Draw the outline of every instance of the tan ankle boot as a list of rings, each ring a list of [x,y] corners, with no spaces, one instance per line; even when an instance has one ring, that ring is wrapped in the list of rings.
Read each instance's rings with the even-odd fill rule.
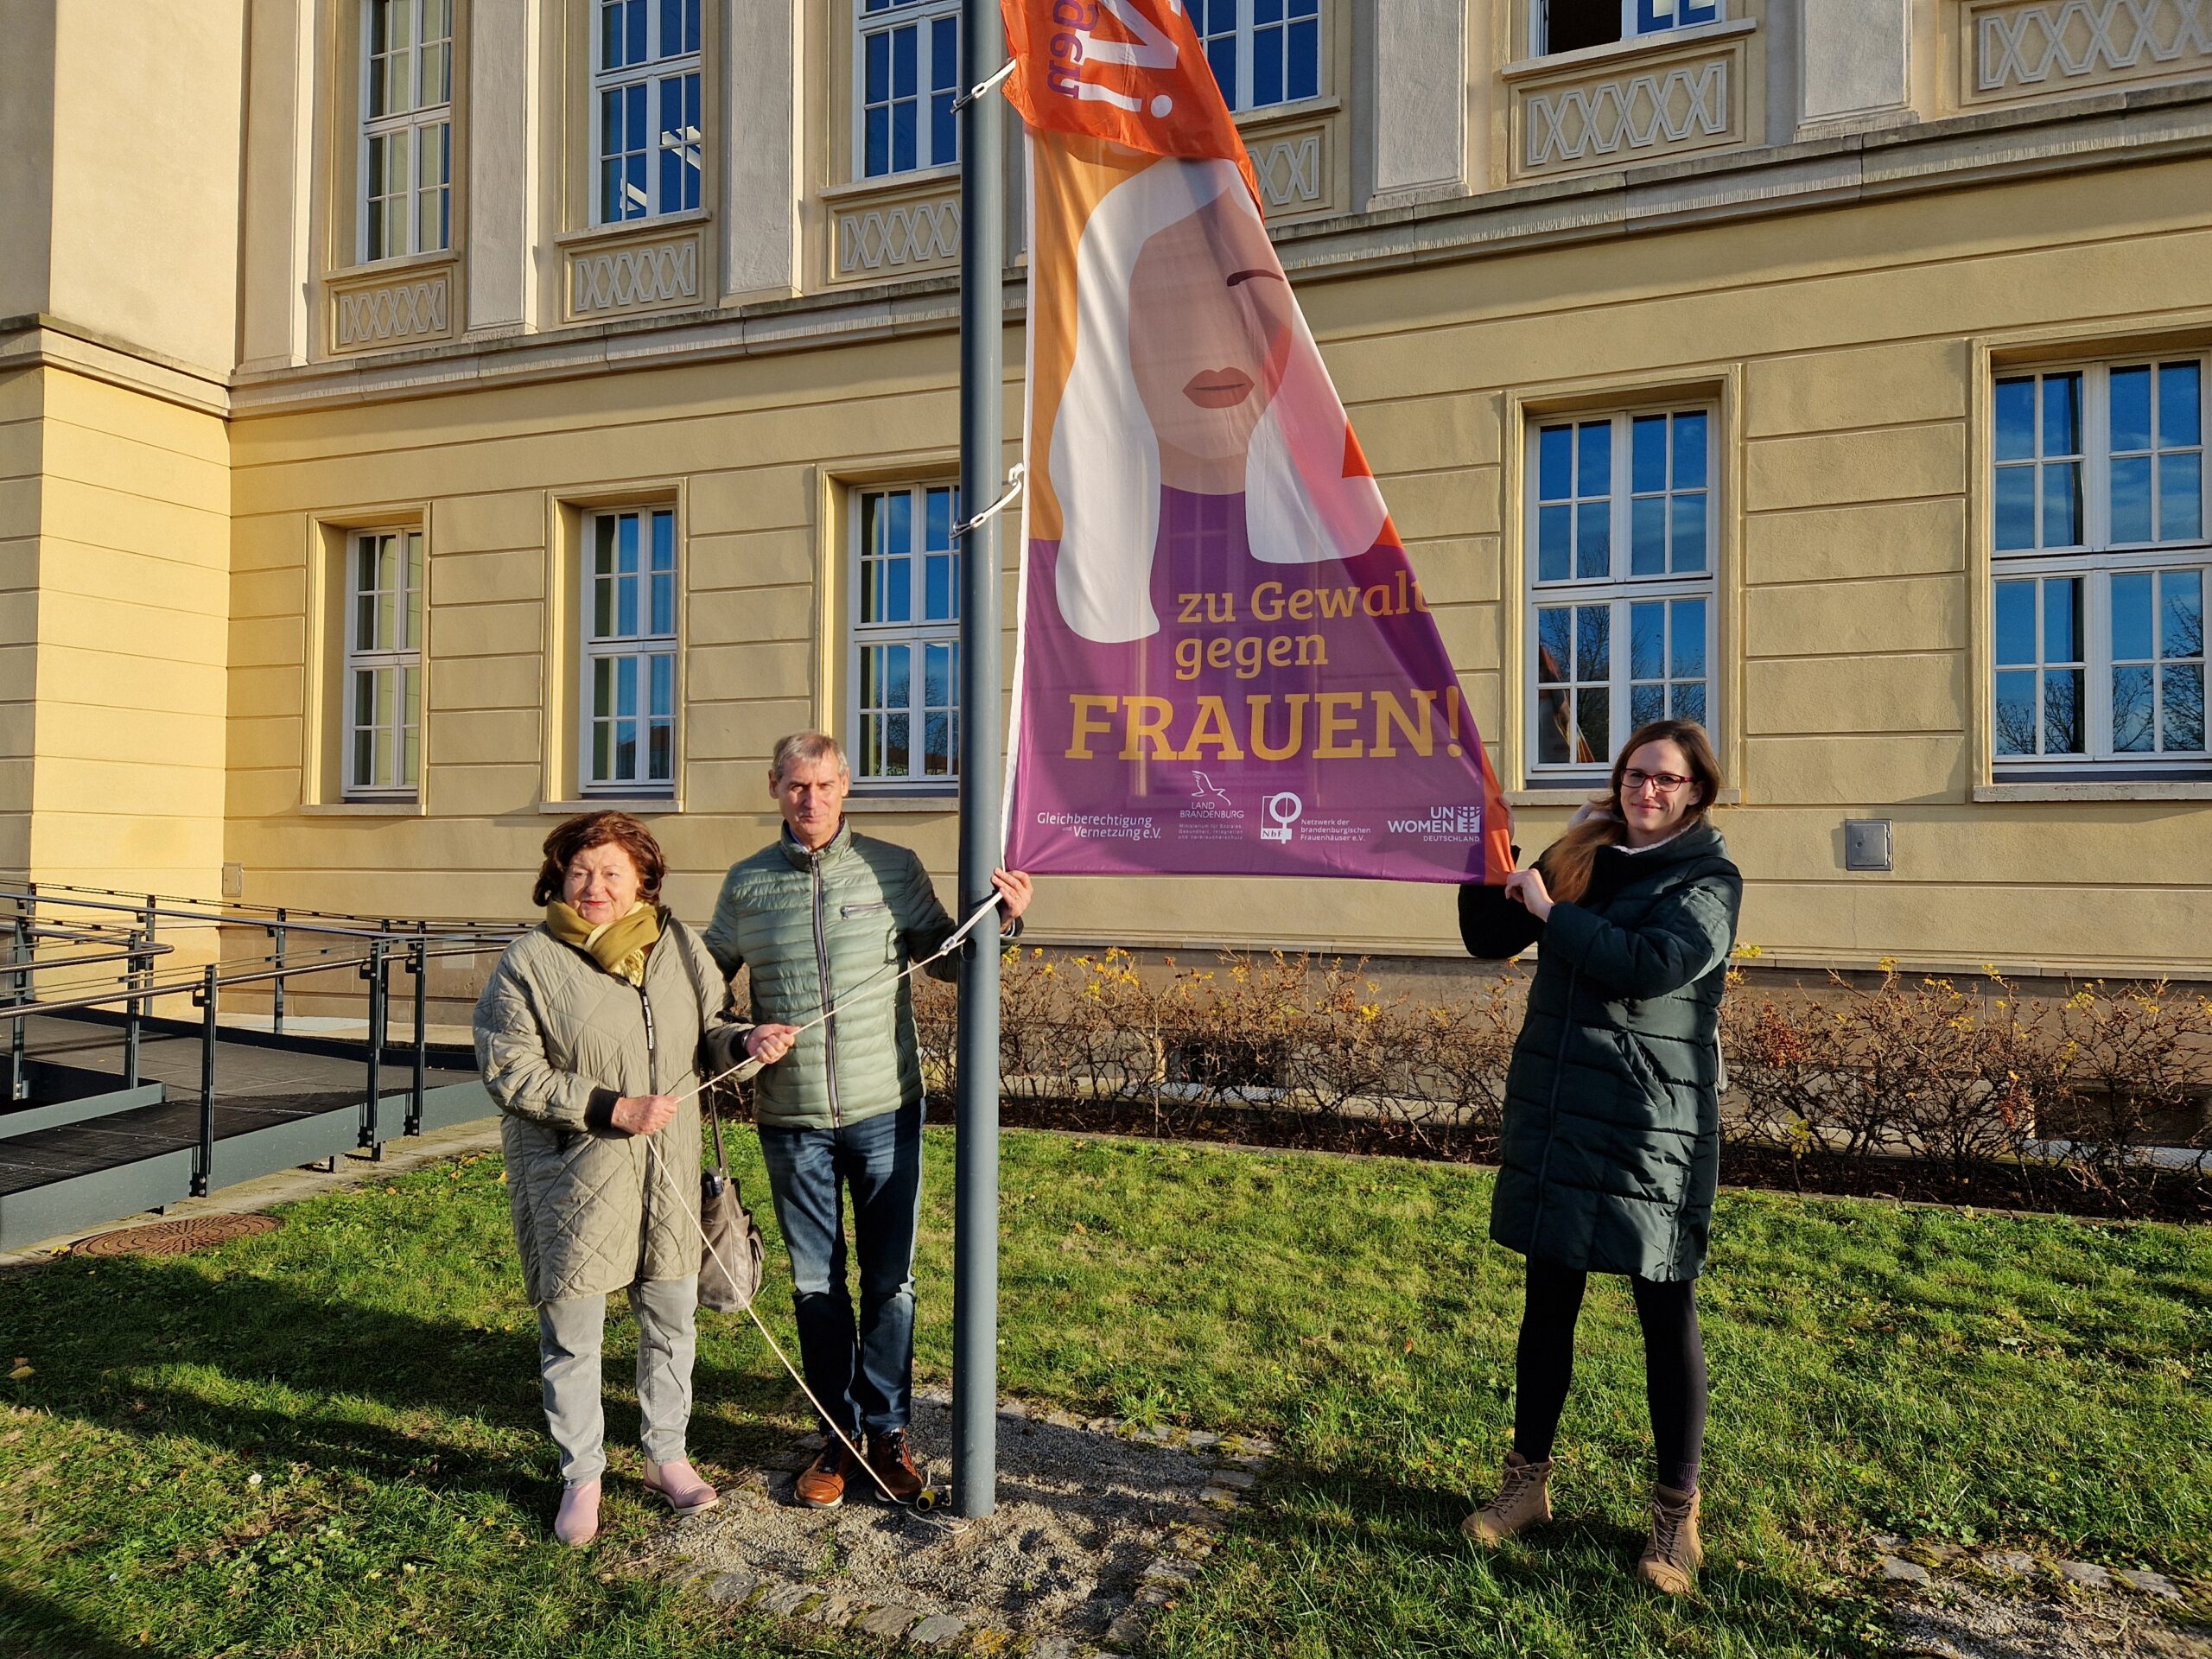
[[[1658,1485],[1651,1504],[1652,1531],[1638,1562],[1637,1573],[1644,1582],[1669,1595],[1681,1595],[1688,1592],[1703,1557],[1698,1526],[1700,1496],[1696,1491],[1685,1492],[1663,1485]]]
[[[1519,1532],[1553,1518],[1547,1485],[1553,1461],[1531,1462],[1516,1450],[1506,1455],[1498,1491],[1493,1499],[1461,1522],[1462,1533],[1483,1544],[1494,1547]]]

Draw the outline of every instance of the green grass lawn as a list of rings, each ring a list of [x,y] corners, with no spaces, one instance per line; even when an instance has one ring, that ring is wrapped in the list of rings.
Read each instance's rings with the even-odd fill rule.
[[[1593,1287],[1554,1484],[1562,1521],[1531,1544],[1479,1556],[1454,1529],[1504,1449],[1520,1262],[1484,1239],[1490,1177],[1465,1168],[1012,1134],[1005,1139],[1002,1382],[1008,1392],[1089,1411],[1274,1433],[1282,1459],[1201,1580],[1157,1631],[1167,1655],[1786,1655],[1862,1650],[1873,1604],[1836,1571],[1837,1549],[1876,1532],[2058,1548],[2111,1565],[2212,1571],[2212,1231],[2000,1217],[1764,1196],[1724,1195],[1702,1302],[1715,1390],[1707,1465],[1708,1570],[1695,1599],[1666,1605],[1630,1580],[1649,1476],[1640,1352],[1624,1287]],[[612,1655],[784,1652],[774,1634],[632,1571],[657,1516],[637,1501],[635,1453],[619,1451],[602,1546],[576,1555],[547,1541],[556,1470],[537,1405],[533,1318],[522,1301],[496,1157],[299,1205],[279,1232],[176,1262],[65,1260],[0,1281],[0,1359],[28,1358],[31,1375],[0,1383],[0,1655]],[[705,1315],[694,1448],[709,1467],[741,1463],[789,1430],[791,1389],[747,1324]],[[919,1371],[941,1380],[949,1364],[950,1141],[932,1131]],[[610,1332],[609,1382],[626,1384],[631,1330]],[[635,1433],[618,1392],[609,1440]],[[747,1136],[746,1190],[766,1197]]]

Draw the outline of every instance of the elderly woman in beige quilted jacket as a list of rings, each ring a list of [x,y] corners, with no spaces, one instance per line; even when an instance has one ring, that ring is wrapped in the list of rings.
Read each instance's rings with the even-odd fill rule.
[[[687,1459],[701,1233],[698,1220],[701,1128],[694,1092],[702,1080],[746,1058],[748,1038],[774,1057],[776,1028],[745,1026],[727,1014],[728,988],[696,934],[658,904],[666,862],[649,830],[629,815],[602,810],[566,821],[548,837],[533,901],[545,907],[545,922],[508,948],[478,1002],[474,1020],[477,1057],[488,1090],[505,1115],[503,1138],[513,1223],[528,1295],[538,1311],[543,1401],[565,1483],[555,1535],[575,1547],[595,1537],[604,1468],[601,1354],[607,1296],[625,1290],[636,1316],[645,1482],[681,1516],[715,1505],[719,1495]]]

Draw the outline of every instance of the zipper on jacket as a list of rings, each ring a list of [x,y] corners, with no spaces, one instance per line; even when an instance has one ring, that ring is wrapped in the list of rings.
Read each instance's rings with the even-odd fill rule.
[[[648,993],[642,976],[637,988],[640,999],[647,1058],[647,1093],[658,1093],[656,1027]],[[653,1183],[649,1180],[645,1183],[641,1196],[640,1274],[643,1270],[644,1253],[653,1224],[654,1199]]]
[[[827,1011],[833,1007],[830,962],[826,938],[826,891],[823,879],[820,849],[810,851],[812,893],[811,918],[819,982],[819,1008]],[[823,1022],[823,1035],[828,1103],[834,1129],[842,1127],[836,1079],[836,1027],[834,1017]]]

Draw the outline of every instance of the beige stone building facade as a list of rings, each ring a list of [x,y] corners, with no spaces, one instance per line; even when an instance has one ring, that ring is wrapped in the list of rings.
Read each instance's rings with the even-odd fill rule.
[[[540,841],[558,815],[609,800],[648,815],[677,863],[673,902],[700,919],[721,868],[772,833],[763,766],[779,734],[820,724],[855,747],[856,822],[918,846],[949,883],[955,848],[946,538],[956,469],[957,165],[950,123],[953,0],[22,0],[0,79],[0,868],[35,879],[393,914],[522,914]],[[2174,0],[1187,0],[1247,132],[1281,252],[1409,549],[1531,849],[1548,840],[1630,722],[1661,708],[1707,719],[1732,782],[1723,825],[1751,882],[1743,931],[1775,963],[2212,976],[2212,768],[2203,718],[2208,351],[2212,351],[2212,8]],[[1041,886],[1038,938],[1144,946],[1311,946],[1411,958],[1457,952],[1450,893],[1421,886],[1060,880]],[[1007,283],[1007,430],[1020,429],[1020,208]]]

